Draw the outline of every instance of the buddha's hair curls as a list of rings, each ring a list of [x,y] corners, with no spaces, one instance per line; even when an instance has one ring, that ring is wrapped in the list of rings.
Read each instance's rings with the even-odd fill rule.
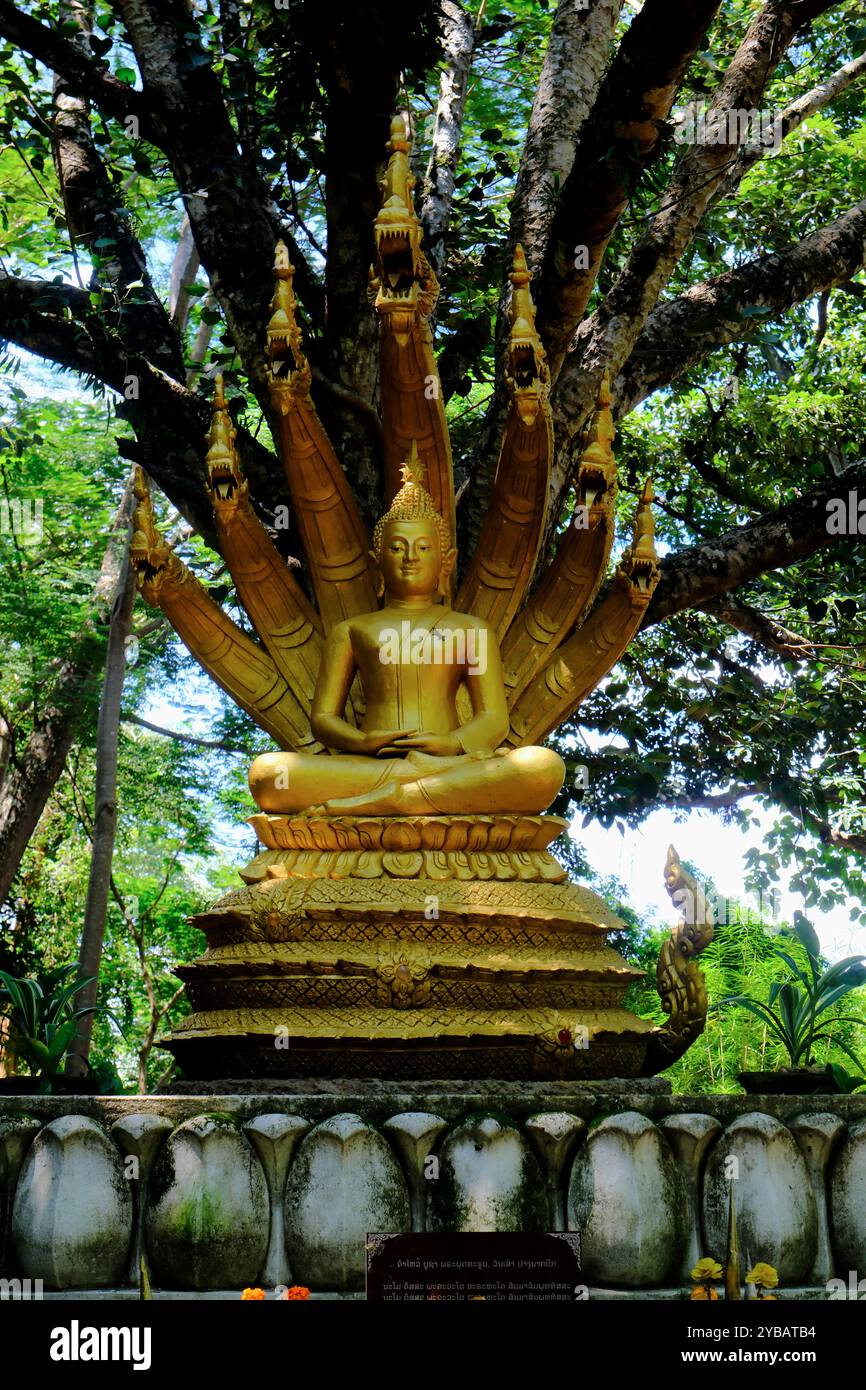
[[[432,498],[423,483],[423,466],[418,456],[416,443],[413,439],[411,454],[401,469],[403,484],[395,496],[388,511],[377,521],[373,534],[373,548],[375,555],[380,556],[385,527],[390,523],[399,521],[430,520],[435,521],[439,533],[442,555],[445,556],[451,547],[451,539],[449,529],[440,513],[436,509]]]

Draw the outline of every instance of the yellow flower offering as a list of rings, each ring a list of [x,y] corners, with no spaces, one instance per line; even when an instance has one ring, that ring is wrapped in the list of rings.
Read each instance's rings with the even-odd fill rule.
[[[774,1267],[764,1262],[759,1262],[746,1274],[746,1283],[754,1285],[759,1288],[770,1289],[777,1288],[779,1281],[778,1273]]]

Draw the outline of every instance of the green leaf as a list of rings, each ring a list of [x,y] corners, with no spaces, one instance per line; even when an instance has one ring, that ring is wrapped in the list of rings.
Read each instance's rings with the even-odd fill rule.
[[[816,932],[810,921],[801,912],[794,912],[794,928],[796,936],[806,951],[811,961],[817,962],[821,956],[820,942]]]

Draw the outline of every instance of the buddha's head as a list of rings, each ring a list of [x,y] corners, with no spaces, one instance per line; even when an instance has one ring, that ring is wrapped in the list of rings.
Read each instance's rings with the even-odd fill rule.
[[[396,495],[389,509],[375,527],[371,555],[377,567],[379,577],[378,592],[396,598],[447,597],[449,577],[456,561],[457,551],[451,547],[448,529],[423,484],[423,466],[418,458],[417,444],[413,441],[410,457],[402,466],[403,485]]]

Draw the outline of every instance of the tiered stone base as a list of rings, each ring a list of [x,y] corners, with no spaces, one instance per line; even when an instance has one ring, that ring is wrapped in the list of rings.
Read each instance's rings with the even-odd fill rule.
[[[179,971],[194,1011],[163,1041],[189,1077],[463,1079],[629,1078],[640,1074],[652,1026],[622,1009],[623,995],[639,973],[606,944],[607,932],[621,924],[599,897],[572,884],[547,847],[566,825],[554,817],[498,816],[313,819],[258,815],[252,821],[265,848],[241,874],[247,884],[195,919],[208,938],[205,956]]]

